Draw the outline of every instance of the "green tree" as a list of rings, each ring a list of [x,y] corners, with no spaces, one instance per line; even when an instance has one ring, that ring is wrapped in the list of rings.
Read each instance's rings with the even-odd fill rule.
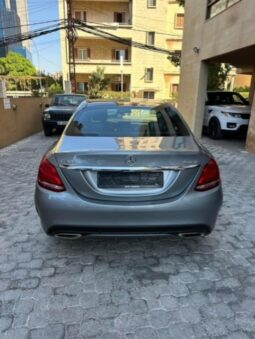
[[[208,67],[209,67],[208,72],[208,82],[207,89],[210,90],[215,90],[224,89],[224,85],[230,71],[232,67],[228,64],[209,64]]]
[[[58,83],[54,83],[50,85],[48,89],[48,92],[49,96],[54,96],[52,95],[63,93],[63,89],[61,85]]]
[[[102,92],[107,89],[108,86],[110,82],[110,79],[106,77],[104,72],[104,68],[98,67],[97,66],[97,70],[90,75],[88,85],[88,94],[91,99],[101,98],[102,96]]]
[[[5,65],[5,58],[0,58],[0,75],[6,75],[7,71]]]
[[[36,69],[30,60],[29,60],[25,58],[21,55],[17,53],[13,52],[9,52],[6,58],[0,58],[0,70],[1,74],[7,75],[10,76],[33,76],[37,74]]]

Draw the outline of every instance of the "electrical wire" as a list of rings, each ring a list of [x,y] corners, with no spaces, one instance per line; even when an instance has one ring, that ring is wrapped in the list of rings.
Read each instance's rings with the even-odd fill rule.
[[[108,32],[106,32],[98,28],[91,26],[88,25],[83,22],[78,20],[74,20],[75,24],[76,24],[75,27],[79,30],[101,37],[105,38],[109,40],[117,42],[127,46],[132,46],[138,48],[156,52],[169,55],[175,54],[175,51],[172,51],[158,47],[145,44],[128,39],[119,37],[115,35]]]

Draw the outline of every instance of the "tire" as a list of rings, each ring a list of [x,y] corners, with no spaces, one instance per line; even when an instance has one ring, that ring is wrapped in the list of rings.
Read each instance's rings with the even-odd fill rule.
[[[219,120],[215,118],[212,118],[209,124],[209,135],[212,139],[217,140],[221,139],[223,138],[223,134]]]
[[[52,130],[49,128],[45,127],[44,130],[44,135],[47,136],[51,136],[52,134]]]

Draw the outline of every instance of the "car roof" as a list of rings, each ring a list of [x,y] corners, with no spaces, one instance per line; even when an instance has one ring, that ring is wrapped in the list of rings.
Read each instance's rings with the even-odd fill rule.
[[[63,94],[56,94],[53,96],[74,96],[81,97],[85,97],[85,95],[81,94],[67,94],[61,93]]]

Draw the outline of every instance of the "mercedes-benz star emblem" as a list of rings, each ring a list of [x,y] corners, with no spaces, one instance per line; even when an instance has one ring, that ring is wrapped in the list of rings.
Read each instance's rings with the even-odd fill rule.
[[[136,162],[136,157],[134,156],[128,156],[125,161],[127,165],[131,166],[135,164]]]

